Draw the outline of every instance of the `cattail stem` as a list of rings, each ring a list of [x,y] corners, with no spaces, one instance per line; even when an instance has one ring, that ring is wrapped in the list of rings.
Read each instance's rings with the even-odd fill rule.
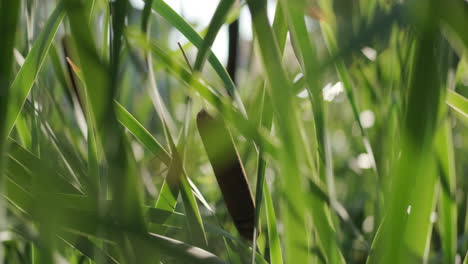
[[[197,123],[201,138],[213,169],[228,210],[240,235],[250,241],[253,239],[253,233],[255,221],[255,206],[252,194],[246,176],[244,169],[240,160],[239,155],[232,141],[231,134],[221,119],[211,117],[206,111],[201,111],[197,117]]]

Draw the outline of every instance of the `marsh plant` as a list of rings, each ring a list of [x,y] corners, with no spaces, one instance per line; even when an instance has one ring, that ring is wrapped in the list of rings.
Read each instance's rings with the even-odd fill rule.
[[[0,263],[16,264],[165,263],[335,263],[468,263],[468,2],[463,0],[209,0],[196,0],[0,0]],[[199,21],[187,14],[200,11]]]

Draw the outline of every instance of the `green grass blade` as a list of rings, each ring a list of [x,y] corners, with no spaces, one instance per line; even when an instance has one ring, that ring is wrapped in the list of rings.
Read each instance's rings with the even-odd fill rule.
[[[181,160],[177,149],[171,136],[169,136],[169,143],[171,147],[171,151],[173,156],[171,167],[172,165],[175,169],[175,173],[174,178],[177,176],[176,183],[180,189],[181,195],[184,205],[185,210],[187,217],[186,219],[188,223],[191,233],[192,241],[198,246],[205,248],[207,247],[207,240],[201,215],[195,198],[191,188],[187,180],[187,176],[185,173],[182,160]],[[172,183],[168,182],[170,184]]]
[[[267,221],[268,235],[270,250],[270,264],[282,264],[283,260],[280,242],[279,235],[277,230],[276,221],[276,217],[272,197],[268,188],[268,184],[263,184],[263,196],[265,200],[265,206],[267,218],[266,221]]]
[[[257,174],[256,190],[255,195],[255,221],[254,244],[257,242],[257,234],[260,234],[261,230],[260,221],[260,214],[264,201],[266,204],[268,241],[270,249],[270,257],[271,263],[282,263],[283,260],[282,255],[279,235],[276,226],[275,214],[272,199],[266,183],[265,182],[265,174],[267,163],[261,147],[258,151]],[[276,6],[275,16],[272,28],[279,46],[280,54],[283,55],[285,45],[288,31],[287,28],[287,24],[279,1]],[[265,82],[263,92],[261,108],[262,111],[260,121],[265,127],[272,128],[272,120],[273,116],[271,112],[271,105],[266,103],[265,104],[267,84]],[[252,264],[255,261],[254,256],[252,256]]]
[[[147,33],[149,22],[150,24],[150,17],[152,8],[153,0],[146,0],[145,3],[145,5],[142,13],[141,24],[141,29],[143,33]]]
[[[9,97],[10,83],[13,67],[13,50],[15,41],[16,29],[20,7],[20,1],[0,1],[0,35],[2,36],[2,40],[0,43],[0,90],[1,94],[0,99],[0,152],[3,152],[7,135],[4,134],[7,133],[12,129],[7,130],[8,126],[7,115]],[[2,174],[3,162],[1,157],[0,160],[0,175]]]
[[[228,14],[230,9],[234,3],[234,0],[221,0],[217,7],[213,16],[210,22],[207,33],[204,38],[202,43],[200,46],[195,62],[193,69],[194,69],[194,72],[198,72],[202,70],[206,59],[208,55],[212,45],[216,37]]]
[[[278,42],[279,49],[281,54],[283,54],[286,43],[288,30],[288,25],[280,2],[279,1],[276,7],[275,14],[275,15],[272,27],[275,34],[276,39]]]
[[[468,99],[457,93],[451,90],[447,90],[447,92],[446,103],[454,110],[459,113],[464,117],[468,119]]]
[[[11,91],[7,122],[7,133],[10,133],[13,128],[17,118],[31,89],[33,84],[37,77],[41,69],[53,39],[64,16],[64,11],[62,5],[59,4],[49,18],[34,44],[31,50],[28,54],[24,63],[14,80],[11,86]]]
[[[204,227],[203,222],[196,200],[192,190],[187,180],[187,176],[185,174],[181,176],[181,193],[182,199],[184,203],[185,212],[187,216],[186,218],[188,222],[190,230],[192,234],[192,239],[196,245],[203,248],[207,248],[207,239]]]
[[[20,1],[11,1],[5,0],[0,2],[0,34],[2,37],[2,41],[0,41],[0,156],[0,193],[5,192],[5,176],[4,178],[5,171],[6,159],[3,154],[7,147],[7,136],[9,132],[8,127],[8,117],[7,113],[9,106],[10,83],[13,67],[13,51],[16,33],[16,28],[18,20],[20,7]],[[6,215],[6,204],[4,198],[0,196],[0,228],[5,229],[7,221],[5,217]],[[9,261],[4,258],[4,254],[0,254],[0,262]]]
[[[441,235],[444,259],[444,263],[454,263],[457,246],[457,210],[455,198],[455,182],[456,178],[452,134],[451,127],[449,119],[445,119],[441,127],[440,127],[436,137],[436,146],[440,170],[440,182],[443,187],[439,198],[439,210],[440,220],[438,224]]]
[[[29,149],[31,146],[31,139],[30,130],[24,116],[24,115],[19,114],[15,123],[15,127],[18,134],[19,140],[24,147]]]

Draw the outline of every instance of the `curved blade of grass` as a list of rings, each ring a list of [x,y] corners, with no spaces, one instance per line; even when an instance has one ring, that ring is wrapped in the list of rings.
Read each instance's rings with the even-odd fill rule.
[[[457,93],[451,90],[447,90],[447,92],[446,103],[454,110],[459,113],[464,117],[468,119],[468,99]]]
[[[14,80],[11,86],[11,91],[7,122],[6,126],[8,135],[10,133],[31,89],[33,84],[37,77],[41,69],[53,39],[64,16],[64,10],[61,4],[59,4],[49,18],[34,44],[31,50],[28,54],[24,63]]]
[[[196,58],[195,63],[193,68],[195,72],[201,71],[215,39],[228,14],[230,9],[234,3],[234,0],[221,0],[217,7],[213,16],[210,22],[207,33],[204,38],[201,44]]]

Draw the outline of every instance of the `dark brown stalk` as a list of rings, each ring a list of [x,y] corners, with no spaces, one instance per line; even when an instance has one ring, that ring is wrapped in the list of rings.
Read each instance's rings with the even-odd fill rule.
[[[236,79],[237,61],[238,57],[239,35],[239,20],[237,19],[229,25],[229,49],[228,56],[227,69],[228,73],[235,84],[238,84],[236,83]]]
[[[201,111],[197,117],[197,123],[200,135],[210,162],[214,171],[218,184],[220,188],[229,213],[231,216],[238,231],[243,238],[251,241],[253,238],[253,234],[255,218],[255,206],[252,195],[243,166],[240,160],[239,155],[234,145],[229,131],[221,119],[212,117],[205,111]]]

